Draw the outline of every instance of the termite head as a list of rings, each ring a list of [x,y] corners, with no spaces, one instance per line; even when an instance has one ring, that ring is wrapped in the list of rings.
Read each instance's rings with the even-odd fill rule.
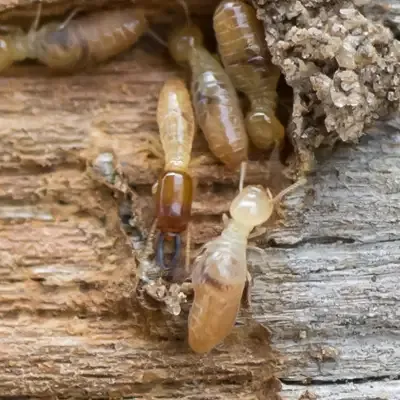
[[[232,202],[230,208],[230,213],[232,218],[241,224],[254,227],[262,224],[269,219],[272,214],[274,207],[274,203],[271,195],[265,191],[266,190],[259,186],[246,186],[236,197]]]
[[[260,186],[248,186],[242,190],[240,192],[232,202],[230,208],[231,217],[241,225],[253,228],[254,227],[262,224],[268,220],[272,214],[275,206],[282,198],[307,182],[306,178],[302,177],[288,187],[284,189],[274,197],[272,195],[270,191]]]
[[[168,41],[168,45],[169,51],[172,57],[176,62],[180,64],[186,62],[192,49],[203,44],[203,35],[200,29],[196,24],[188,23],[173,30],[169,37]]]
[[[3,37],[4,38],[0,38],[0,71],[1,71],[7,68],[12,65],[13,61],[14,61],[12,49],[12,42],[11,44],[9,38]]]
[[[281,147],[285,133],[284,128],[280,121],[276,117],[275,115],[268,115],[262,111],[255,110],[249,112],[246,116],[246,128],[251,140],[256,147],[263,150],[270,150],[276,146]]]

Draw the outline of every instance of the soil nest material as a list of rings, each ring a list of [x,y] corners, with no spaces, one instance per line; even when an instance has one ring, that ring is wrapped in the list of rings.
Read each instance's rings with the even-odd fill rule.
[[[399,110],[400,100],[400,42],[394,38],[393,32],[381,23],[366,17],[357,6],[364,6],[363,2],[307,0],[295,0],[283,2],[276,0],[258,0],[256,5],[258,9],[258,15],[264,22],[267,43],[271,52],[273,63],[279,66],[294,93],[292,117],[288,129],[296,154],[296,162],[291,169],[305,171],[310,170],[314,163],[313,151],[321,145],[332,145],[339,140],[347,142],[356,142],[374,121]]]

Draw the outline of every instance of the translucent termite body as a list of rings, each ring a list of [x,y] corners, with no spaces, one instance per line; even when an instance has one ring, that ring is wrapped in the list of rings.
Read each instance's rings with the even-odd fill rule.
[[[223,340],[232,330],[239,310],[248,272],[246,253],[250,232],[256,227],[267,221],[270,217],[277,202],[287,193],[304,184],[305,180],[299,180],[273,198],[270,192],[258,186],[247,186],[238,194],[231,204],[230,211],[231,217],[220,236],[204,245],[200,253],[194,261],[191,278],[194,292],[194,301],[189,315],[188,326],[189,344],[193,351],[201,354],[209,351]]]
[[[36,59],[50,68],[55,70],[70,71],[90,66],[105,61],[130,48],[148,28],[148,22],[143,11],[131,8],[96,12],[75,20],[71,19],[75,12],[63,23],[53,22],[46,24],[37,30],[41,8],[40,7],[35,21],[28,33],[18,30],[6,36],[0,37],[0,72],[16,62],[26,59]]]
[[[156,209],[157,227],[160,232],[157,242],[157,260],[160,265],[165,267],[163,260],[164,256],[164,239],[175,240],[175,252],[173,264],[177,261],[180,249],[180,234],[187,229],[190,221],[194,185],[189,170],[192,146],[195,132],[195,120],[189,92],[182,80],[174,78],[168,80],[164,85],[160,93],[157,111],[157,121],[159,128],[161,141],[165,156],[165,165],[164,170],[154,188],[156,199]],[[191,243],[188,239],[187,246]]]
[[[240,164],[242,168],[241,185],[244,178],[244,169],[248,156],[248,138],[245,128],[243,114],[241,110],[238,96],[232,82],[220,63],[216,59],[203,45],[203,35],[199,28],[189,21],[187,24],[179,27],[173,31],[169,37],[168,44],[170,54],[177,63],[189,65],[191,72],[191,94],[197,122],[204,134],[212,153],[230,169],[236,169]]]
[[[223,0],[215,10],[213,18],[213,25],[218,45],[218,50],[223,64],[236,89],[246,95],[250,103],[250,108],[245,118],[247,132],[255,146],[265,151],[282,145],[284,137],[284,128],[275,115],[277,103],[277,94],[276,90],[280,74],[279,68],[272,64],[271,59],[266,43],[262,23],[256,18],[256,12],[253,7],[239,0]]]

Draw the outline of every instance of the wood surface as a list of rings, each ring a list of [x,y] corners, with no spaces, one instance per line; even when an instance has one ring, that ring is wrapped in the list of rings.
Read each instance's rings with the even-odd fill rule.
[[[120,196],[89,173],[99,153],[112,152],[114,165],[135,195],[133,201],[139,228],[147,229],[152,216],[150,189],[162,165],[161,161],[145,153],[137,154],[137,147],[158,136],[155,114],[158,93],[166,77],[181,74],[164,52],[149,54],[144,43],[106,65],[70,76],[51,76],[46,68],[33,63],[14,66],[0,80],[0,396],[65,398],[122,397],[149,399],[279,399],[280,384],[272,376],[278,376],[282,382],[282,399],[400,399],[400,366],[399,333],[400,287],[399,256],[400,120],[389,121],[361,139],[360,145],[338,146],[332,154],[320,150],[318,167],[306,186],[286,198],[284,220],[271,226],[259,245],[265,248],[265,260],[253,259],[251,266],[253,278],[252,304],[253,322],[242,316],[230,338],[206,357],[191,354],[186,342],[186,309],[180,316],[144,309],[136,298],[135,259],[130,242],[120,229]],[[215,163],[193,169],[200,184],[194,208],[194,242],[201,243],[220,232],[222,212],[226,212],[237,188],[238,176]],[[248,183],[271,183],[275,193],[282,184],[275,165],[255,159],[249,167]],[[198,133],[194,154],[204,154],[204,141]]]

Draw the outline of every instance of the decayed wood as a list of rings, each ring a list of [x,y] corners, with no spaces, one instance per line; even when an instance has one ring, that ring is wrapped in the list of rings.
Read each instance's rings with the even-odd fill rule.
[[[150,185],[154,183],[162,167],[162,159],[148,158],[148,154],[138,154],[135,149],[148,142],[149,137],[159,141],[155,114],[158,93],[165,79],[180,73],[167,57],[151,56],[139,48],[128,55],[126,60],[119,60],[88,72],[66,77],[50,77],[45,67],[14,66],[1,81],[0,95],[3,99],[0,109],[3,113],[0,133],[2,142],[0,167],[9,170],[16,170],[25,177],[19,180],[7,175],[2,176],[0,190],[13,192],[13,199],[22,202],[27,198],[37,200],[46,195],[64,201],[78,201],[81,207],[89,209],[93,207],[82,194],[91,190],[91,181],[80,173],[87,164],[91,165],[99,154],[110,151],[114,154],[116,167],[125,177],[128,183],[141,186],[147,184],[147,196],[150,196]],[[201,166],[193,169],[193,176],[199,181],[198,198],[208,198],[214,206],[205,211],[201,201],[194,204],[194,214],[203,213],[219,217],[199,221],[201,225],[195,229],[194,242],[204,242],[209,236],[211,223],[217,225],[214,235],[221,229],[220,213],[227,211],[236,189],[230,186],[227,192],[213,196],[208,185],[238,183],[238,173],[227,170],[214,162],[210,165]],[[267,184],[269,176],[269,163],[264,161],[252,161],[248,167],[247,182]],[[204,138],[198,133],[194,146],[194,156],[208,152]],[[144,221],[150,225],[152,216],[150,209]],[[32,167],[39,173],[32,177]],[[143,197],[143,204],[151,204]]]
[[[278,358],[269,346],[268,333],[257,324],[238,327],[235,334],[216,353],[203,357],[192,355],[186,343],[186,313],[177,318],[141,308],[135,299],[135,260],[129,243],[121,231],[118,213],[119,201],[110,189],[91,178],[86,169],[102,151],[112,151],[118,168],[137,189],[139,206],[147,205],[151,212],[150,187],[162,165],[161,161],[135,155],[135,149],[143,140],[143,135],[157,135],[155,116],[157,96],[164,79],[178,73],[168,59],[147,55],[139,49],[93,71],[66,77],[49,76],[45,66],[14,66],[0,81],[0,201],[2,205],[0,215],[0,314],[2,321],[0,335],[7,344],[0,352],[0,395],[44,395],[71,396],[143,395],[164,398],[254,398],[255,393],[263,393],[264,398],[277,399],[276,391],[280,388],[269,379],[280,367]],[[216,235],[220,226],[220,214],[228,209],[229,198],[235,195],[238,177],[215,163],[209,167],[200,167],[194,171],[196,176],[222,186],[215,195],[202,183],[194,209],[198,218],[197,241]],[[249,180],[262,181],[268,174],[267,165],[255,161],[250,167]],[[199,135],[196,146],[198,154],[204,146]]]
[[[61,318],[33,318],[21,315],[17,318],[3,319],[0,329],[3,344],[0,355],[2,363],[1,370],[0,394],[11,396],[25,395],[42,396],[66,396],[70,398],[105,397],[136,396],[140,398],[170,399],[175,398],[206,399],[255,399],[254,394],[263,391],[269,385],[268,381],[258,387],[254,386],[255,376],[260,381],[265,377],[266,355],[259,347],[251,349],[233,344],[217,356],[203,357],[188,355],[186,347],[180,341],[152,340],[138,333],[138,326],[129,319],[119,320],[65,316]],[[230,352],[234,352],[236,365],[230,361]],[[277,399],[272,394],[268,399]]]
[[[398,179],[400,165],[399,134],[397,124],[365,137],[359,146],[339,147],[331,159],[321,163],[305,188],[291,195],[286,202],[286,219],[268,231],[265,262],[253,261],[254,288],[252,297],[254,318],[272,331],[273,350],[264,328],[242,319],[234,334],[211,354],[203,357],[195,356],[187,349],[184,312],[178,317],[142,309],[135,300],[135,263],[131,248],[119,227],[118,200],[109,188],[92,179],[85,171],[102,151],[112,151],[118,170],[137,191],[137,209],[147,209],[146,223],[151,218],[150,187],[162,166],[160,161],[135,154],[135,148],[144,141],[143,135],[157,135],[155,112],[158,91],[166,78],[178,73],[167,57],[149,56],[138,48],[93,71],[66,77],[50,77],[45,67],[21,65],[12,68],[0,81],[0,316],[0,334],[3,344],[0,350],[0,395],[108,396],[135,395],[142,398],[243,399],[265,398],[276,399],[277,383],[269,378],[275,372],[284,382],[283,396],[293,400],[308,389],[328,400],[337,400],[368,393],[376,398],[399,395],[397,380],[387,383],[400,369],[398,309],[400,296]],[[194,170],[201,184],[195,206],[195,241],[200,243],[220,232],[220,214],[226,211],[237,186],[238,176],[215,164]],[[271,177],[270,163],[254,160],[249,169],[249,183],[268,183]],[[204,152],[204,143],[199,134],[194,154]],[[347,378],[355,382],[342,385]]]

